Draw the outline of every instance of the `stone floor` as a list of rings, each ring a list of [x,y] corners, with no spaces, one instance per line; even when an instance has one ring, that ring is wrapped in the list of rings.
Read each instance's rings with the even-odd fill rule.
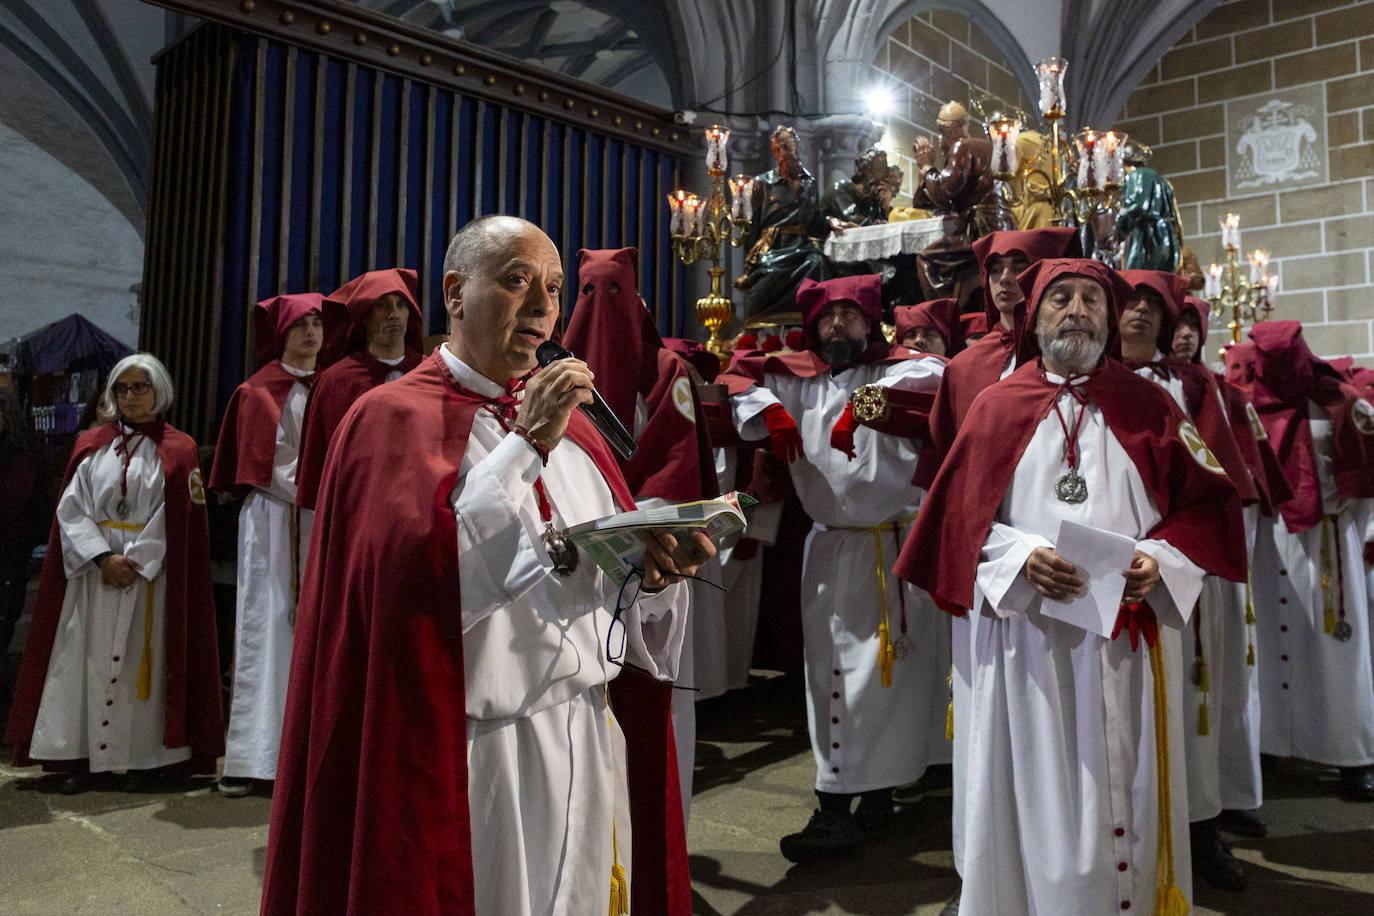
[[[793,868],[778,854],[777,837],[801,827],[811,811],[813,767],[807,743],[800,685],[796,679],[760,674],[749,688],[699,704],[698,761],[689,840],[696,914],[790,916],[794,914],[936,914],[958,887],[948,843],[951,792],[938,785],[900,813],[900,828],[850,858]],[[108,786],[74,798],[56,794],[55,777],[0,765],[0,861],[5,864],[0,914],[247,914],[256,912],[265,850],[270,799],[261,794],[235,799],[218,796],[208,779],[131,796]],[[1334,797],[1335,772],[1302,764],[1281,767],[1270,780],[1264,814],[1273,831],[1267,840],[1237,842],[1235,852],[1249,863],[1250,888],[1240,895],[1197,890],[1198,914],[1374,914],[1374,805],[1351,805]]]

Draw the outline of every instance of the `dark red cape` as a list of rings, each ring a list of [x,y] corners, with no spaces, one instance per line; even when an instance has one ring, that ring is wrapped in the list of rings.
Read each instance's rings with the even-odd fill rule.
[[[224,748],[219,665],[210,565],[208,520],[196,446],[192,438],[161,421],[149,437],[155,440],[165,479],[166,552],[162,574],[166,576],[165,671],[165,721],[163,743],[167,748],[190,746],[193,772],[213,772]],[[13,747],[13,765],[24,766],[34,763],[28,753],[67,586],[59,528],[54,518],[25,649],[14,692],[5,738]],[[77,441],[63,480],[64,491],[81,463],[118,436],[114,423],[84,433]]]
[[[1267,434],[1257,413],[1243,392],[1220,376],[1216,376],[1219,388],[1226,400],[1227,413],[1237,445],[1251,473],[1259,498],[1261,513],[1272,518],[1280,505],[1292,498],[1292,492],[1268,440]]]
[[[998,322],[988,334],[969,345],[948,363],[933,402],[929,418],[929,441],[920,451],[912,481],[915,486],[929,489],[971,405],[981,391],[999,380],[1002,371],[1015,352],[1015,337]]]
[[[264,879],[262,913],[473,913],[464,673],[455,518],[449,503],[480,397],[458,387],[438,351],[407,376],[364,396],[343,420],[326,464],[300,600]],[[610,684],[615,713],[627,735],[634,842],[633,908],[638,913],[686,914],[690,911],[690,890],[675,752],[668,715],[668,687],[626,674]],[[590,422],[574,411],[567,434],[593,457],[621,507],[633,505],[610,450]]]
[[[931,488],[895,568],[896,574],[924,589],[946,605],[971,609],[979,554],[1024,451],[1060,388],[1043,378],[1038,360],[1020,366],[1008,378],[985,390],[975,402]],[[1178,433],[1186,419],[1167,392],[1110,359],[1084,383],[1088,394],[1138,470],[1162,517],[1146,536],[1166,540],[1204,570],[1236,582],[1246,580],[1246,549],[1238,495],[1225,474],[1208,470],[1193,457]]]
[[[290,373],[278,361],[272,361],[256,372],[237,388],[231,397],[222,420],[209,483],[210,489],[242,497],[255,487],[266,489],[271,485],[275,458],[276,435],[285,401],[293,385],[299,381],[311,386],[319,376],[298,377]]]
[[[1374,409],[1336,370],[1312,355],[1301,335],[1301,325],[1295,321],[1274,321],[1255,324],[1250,331],[1257,357],[1252,399],[1294,495],[1280,509],[1288,529],[1296,534],[1313,528],[1321,519],[1323,510],[1308,411],[1309,400],[1323,408],[1331,418],[1334,479],[1338,492],[1346,498],[1374,498]]]
[[[385,364],[364,349],[350,353],[319,375],[307,400],[302,422],[301,443],[297,466],[297,506],[314,510],[329,446],[335,432],[348,410],[363,394],[382,384],[391,371],[410,372],[424,359],[418,351],[407,349],[402,362],[395,366]]]
[[[1219,386],[1211,371],[1201,364],[1166,359],[1167,368],[1180,376],[1188,414],[1204,441],[1226,471],[1245,505],[1259,501],[1260,497],[1247,462],[1236,439],[1231,420],[1225,411]],[[1128,361],[1128,367],[1135,369]]]

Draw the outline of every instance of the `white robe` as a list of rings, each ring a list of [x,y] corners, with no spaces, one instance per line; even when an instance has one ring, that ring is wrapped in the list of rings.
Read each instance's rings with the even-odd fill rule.
[[[947,708],[948,624],[925,593],[897,579],[891,571],[924,492],[910,483],[919,443],[860,426],[854,432],[855,461],[830,446],[830,433],[854,390],[869,383],[934,393],[945,364],[931,357],[884,365],[867,364],[807,379],[769,374],[764,383],[732,398],[737,427],[746,441],[766,437],[764,409],[780,402],[799,424],[805,455],[789,466],[798,497],[815,524],[806,540],[801,595],[809,731],[817,767],[816,791],[846,794],[893,787],[915,781],[930,764],[950,761],[950,749],[943,735]],[[894,662],[890,687],[882,687],[879,664],[879,563],[884,574],[892,643],[900,639],[903,609],[912,655]],[[883,525],[881,561],[872,529]]]
[[[1119,911],[1124,902],[1147,912],[1152,908],[1157,880],[1158,805],[1153,680],[1147,648],[1133,650],[1126,634],[1113,641],[1041,615],[1041,599],[1021,573],[1026,560],[1035,547],[1051,547],[1063,518],[1138,538],[1137,548],[1159,562],[1162,583],[1148,596],[1164,634],[1172,627],[1174,638],[1161,638],[1168,699],[1169,768],[1176,884],[1191,897],[1185,768],[1179,703],[1181,674],[1177,634],[1201,589],[1202,571],[1168,543],[1142,538],[1161,518],[1139,473],[1094,404],[1087,405],[1078,443],[1089,500],[1075,506],[1054,499],[1054,482],[1064,471],[1064,435],[1053,412],[1040,422],[1017,467],[985,543],[977,575],[971,651],[953,656],[969,686],[966,744],[967,782],[963,799],[961,916],[1028,914],[1099,914]],[[1066,392],[1058,403],[1067,418],[1080,408]]]
[[[1290,533],[1282,519],[1262,521],[1256,548],[1256,566],[1271,565],[1278,570],[1278,587],[1274,591],[1252,589],[1257,625],[1256,644],[1262,710],[1261,747],[1266,754],[1298,757],[1334,766],[1361,766],[1374,763],[1374,676],[1371,655],[1370,602],[1362,556],[1363,543],[1374,538],[1374,500],[1346,500],[1337,493],[1332,472],[1331,421],[1314,403],[1309,412],[1324,514],[1337,516],[1334,526],[1325,521],[1303,533]],[[1337,545],[1343,574],[1345,620],[1353,630],[1351,639],[1341,642],[1325,632],[1322,580],[1322,542],[1324,530],[1329,541],[1331,577],[1335,580]]]
[[[309,389],[299,381],[289,389],[276,431],[272,481],[268,489],[256,488],[246,497],[239,514],[237,592],[233,689],[223,769],[224,776],[269,780],[275,777],[292,648],[295,604],[291,534],[293,514],[297,514],[297,577],[303,570],[314,512],[295,508],[296,472],[302,417]],[[307,374],[283,363],[284,370],[296,376]]]
[[[1189,821],[1198,822],[1216,817],[1223,807],[1258,808],[1258,796],[1248,792],[1230,793],[1231,805],[1224,805],[1222,787],[1225,782],[1236,786],[1246,781],[1246,772],[1258,769],[1258,717],[1249,716],[1251,677],[1247,674],[1246,657],[1244,587],[1209,574],[1205,579],[1198,603],[1198,613],[1187,630],[1179,632],[1184,671],[1182,705],[1184,721],[1181,737],[1185,749],[1188,775]],[[1189,414],[1181,377],[1173,371],[1167,381],[1159,378],[1151,367],[1141,367],[1136,373],[1166,389],[1183,412]],[[1206,692],[1198,684],[1200,659],[1207,668]],[[1208,734],[1201,734],[1202,704],[1207,704]],[[1242,743],[1223,752],[1223,740],[1229,737]],[[1250,747],[1256,748],[1252,759],[1245,754]],[[1155,361],[1163,361],[1163,354],[1156,352]]]
[[[71,760],[88,758],[91,772],[151,769],[190,759],[190,747],[167,748],[162,744],[165,727],[165,556],[164,475],[154,442],[134,433],[127,475],[128,518],[118,517],[124,459],[118,452],[119,438],[97,450],[78,466],[57,507],[63,565],[68,581],[31,742],[30,755],[37,760]],[[101,570],[92,560],[106,551],[122,554],[143,567],[131,587],[119,589],[104,585]],[[145,643],[150,651],[150,696],[144,700],[137,699],[137,681]],[[145,641],[145,617],[149,591],[152,596],[151,638]],[[136,531],[101,525],[101,521],[144,526]]]
[[[608,659],[607,644],[622,661],[637,664],[659,679],[675,679],[686,622],[684,586],[678,585],[631,603],[610,632],[618,592],[585,555],[572,576],[556,577],[539,537],[543,529],[532,483],[542,477],[552,508],[554,525],[562,528],[617,512],[610,489],[590,456],[567,437],[551,453],[547,467],[523,438],[505,432],[489,411],[477,411],[452,499],[457,520],[467,708],[467,749],[476,913],[602,914],[608,910],[613,853],[633,882],[624,736],[607,706],[605,686],[621,669]],[[495,398],[502,390],[442,349],[444,360],[461,385]]]

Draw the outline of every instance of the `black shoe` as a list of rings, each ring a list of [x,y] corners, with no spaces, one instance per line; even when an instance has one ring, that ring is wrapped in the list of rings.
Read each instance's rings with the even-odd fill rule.
[[[857,847],[863,841],[863,835],[851,815],[824,811],[818,809],[813,814],[807,825],[801,832],[788,835],[780,839],[780,849],[784,857],[795,863],[847,853]]]
[[[1374,764],[1358,767],[1340,767],[1340,796],[1348,800],[1359,802],[1369,802],[1374,801]]]
[[[253,788],[254,780],[250,778],[223,776],[218,780],[218,792],[227,797],[241,797],[247,795]]]
[[[1210,820],[1191,823],[1190,831],[1193,873],[1203,878],[1209,886],[1216,889],[1234,891],[1244,891],[1246,884],[1245,874],[1240,861],[1229,852],[1218,833],[1215,821]]]
[[[146,771],[130,770],[119,778],[120,789],[127,793],[140,793],[146,790],[149,784],[149,778]]]
[[[1224,809],[1215,820],[1216,826],[1221,830],[1234,835],[1250,838],[1262,838],[1267,836],[1267,826],[1257,815],[1254,811],[1234,809]]]
[[[855,826],[862,832],[871,836],[883,834],[894,825],[896,819],[890,790],[862,794],[853,816]]]
[[[75,795],[84,793],[92,789],[93,783],[91,774],[87,772],[75,772],[68,775],[60,785],[59,790],[62,795]]]

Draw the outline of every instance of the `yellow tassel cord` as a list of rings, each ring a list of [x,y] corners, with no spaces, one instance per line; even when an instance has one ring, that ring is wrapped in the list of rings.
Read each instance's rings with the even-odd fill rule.
[[[140,660],[139,671],[137,681],[137,699],[142,700],[149,700],[151,692],[151,650],[153,623],[153,582],[149,581],[146,586],[145,614],[144,619],[144,645]]]
[[[1158,916],[1187,916],[1191,907],[1176,882],[1172,838],[1172,823],[1167,713],[1167,693],[1160,643],[1156,643],[1148,649],[1154,686],[1154,718],[1156,745],[1158,812],[1158,882],[1156,891],[1155,912]]]
[[[946,740],[952,741],[954,737],[954,711],[952,695],[952,665],[950,672],[947,676],[947,686],[949,687],[951,694],[947,709],[947,713],[945,734]]]
[[[613,819],[613,863],[610,882],[609,916],[626,916],[629,912],[629,901],[628,882],[623,868],[618,861],[616,831]]]
[[[896,658],[896,653],[890,637],[890,622],[886,583],[886,573],[882,540],[883,525],[872,529],[875,538],[876,558],[876,567],[879,590],[880,620],[879,625],[879,662],[881,674],[881,683],[884,688],[892,686],[892,668]]]
[[[1336,628],[1337,616],[1331,597],[1333,579],[1330,536],[1329,516],[1324,516],[1321,523],[1322,529],[1321,560],[1322,567],[1321,574],[1321,583],[1324,605],[1324,633],[1329,634],[1334,634]]]
[[[879,608],[880,612],[879,633],[879,664],[881,675],[881,683],[883,687],[890,687],[892,680],[892,668],[896,658],[896,650],[891,640],[886,579],[887,573],[882,543],[882,532],[891,528],[897,534],[904,527],[914,521],[917,515],[913,514],[897,521],[871,527],[859,526],[844,527],[837,530],[872,532],[875,539],[876,559],[876,572],[879,589]]]
[[[1255,623],[1255,619],[1249,578],[1247,578],[1245,589],[1245,599],[1246,615],[1245,620],[1247,627],[1247,659],[1246,664],[1251,667],[1255,666],[1255,655],[1253,635],[1253,627]]]

